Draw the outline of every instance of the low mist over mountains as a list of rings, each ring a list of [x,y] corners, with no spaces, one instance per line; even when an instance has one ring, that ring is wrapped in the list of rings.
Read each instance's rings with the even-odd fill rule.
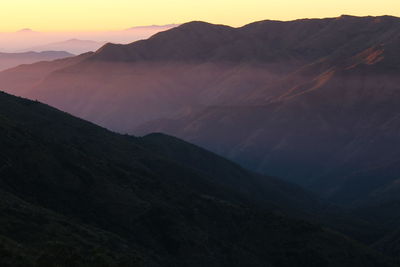
[[[68,51],[68,52],[76,54],[76,55],[84,53],[91,51],[95,51],[105,44],[105,42],[99,42],[88,40],[70,39],[65,41],[46,44],[41,45],[24,49],[22,50],[31,51],[35,51],[39,52],[44,51]]]
[[[63,32],[41,32],[30,29],[23,29],[16,32],[0,32],[0,52],[9,52],[9,53],[33,51],[40,52],[48,50],[66,51],[75,54],[79,54],[96,50],[102,45],[107,42],[122,43],[129,43],[133,41],[147,38],[158,32],[167,30],[178,26],[178,24],[169,24],[167,25],[158,25],[133,27],[125,30],[102,31]]]
[[[18,66],[18,65],[35,63],[41,61],[46,61],[65,58],[74,56],[75,55],[62,51],[52,51],[36,52],[32,52],[16,53],[0,53],[0,70],[4,70],[10,68]]]

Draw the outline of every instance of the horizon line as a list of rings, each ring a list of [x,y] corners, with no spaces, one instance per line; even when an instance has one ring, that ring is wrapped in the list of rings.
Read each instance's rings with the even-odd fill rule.
[[[140,25],[123,28],[117,29],[100,29],[88,30],[90,29],[82,30],[36,30],[29,27],[24,27],[16,30],[10,31],[0,31],[0,34],[9,34],[22,32],[31,33],[68,33],[75,32],[73,33],[102,32],[109,32],[128,31],[136,28],[157,27],[175,26],[176,27],[188,23],[197,21],[202,22],[218,25],[223,25],[235,28],[239,28],[253,23],[265,21],[269,21],[286,22],[302,20],[325,19],[332,19],[344,17],[355,17],[359,18],[368,17],[387,17],[400,18],[399,16],[385,14],[383,15],[358,15],[346,14],[342,14],[337,16],[319,17],[304,17],[293,19],[268,19],[256,20],[237,26],[230,24],[219,23],[215,23],[208,21],[195,19],[181,23],[175,23]]]

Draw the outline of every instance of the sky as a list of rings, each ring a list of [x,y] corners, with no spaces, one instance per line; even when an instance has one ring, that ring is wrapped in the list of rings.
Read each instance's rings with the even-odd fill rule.
[[[11,32],[25,28],[29,28],[39,31],[89,31],[120,30],[139,25],[161,25],[175,23],[182,23],[194,20],[200,20],[209,22],[234,26],[240,26],[255,21],[267,19],[282,20],[289,20],[301,18],[311,18],[334,17],[344,14],[361,16],[370,15],[389,15],[400,16],[400,0],[111,0],[14,0],[10,1],[0,0],[0,32]]]

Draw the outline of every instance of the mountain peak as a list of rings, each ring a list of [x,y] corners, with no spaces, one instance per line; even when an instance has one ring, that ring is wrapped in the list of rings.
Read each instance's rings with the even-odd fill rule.
[[[182,28],[195,29],[217,27],[228,28],[232,28],[232,27],[225,25],[219,24],[215,24],[202,21],[192,21],[185,23],[177,27],[178,28]]]

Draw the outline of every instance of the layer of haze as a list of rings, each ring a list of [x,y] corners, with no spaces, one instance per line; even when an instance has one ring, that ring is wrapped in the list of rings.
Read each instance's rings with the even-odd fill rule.
[[[195,20],[199,20],[236,26],[242,25],[257,20],[270,19],[289,20],[298,18],[323,17],[334,17],[342,14],[359,15],[391,15],[400,16],[400,0],[394,0],[259,0],[168,0],[153,0],[149,1],[137,0],[116,0],[112,1],[106,0],[43,0],[39,1],[25,0],[16,0],[14,1],[2,1],[0,12],[1,23],[0,31],[14,31],[24,28],[32,28],[39,31],[67,31],[118,30],[137,25],[145,25],[179,23]]]
[[[176,26],[175,24],[169,24],[158,26],[157,25],[149,26],[135,27],[123,30],[109,31],[62,31],[42,32],[25,29],[14,32],[0,32],[0,52],[16,52],[35,51],[37,52],[53,50],[60,51],[66,51],[74,54],[78,54],[90,51],[95,51],[107,42],[120,43],[129,43],[138,40],[147,38],[160,31],[164,31]]]

